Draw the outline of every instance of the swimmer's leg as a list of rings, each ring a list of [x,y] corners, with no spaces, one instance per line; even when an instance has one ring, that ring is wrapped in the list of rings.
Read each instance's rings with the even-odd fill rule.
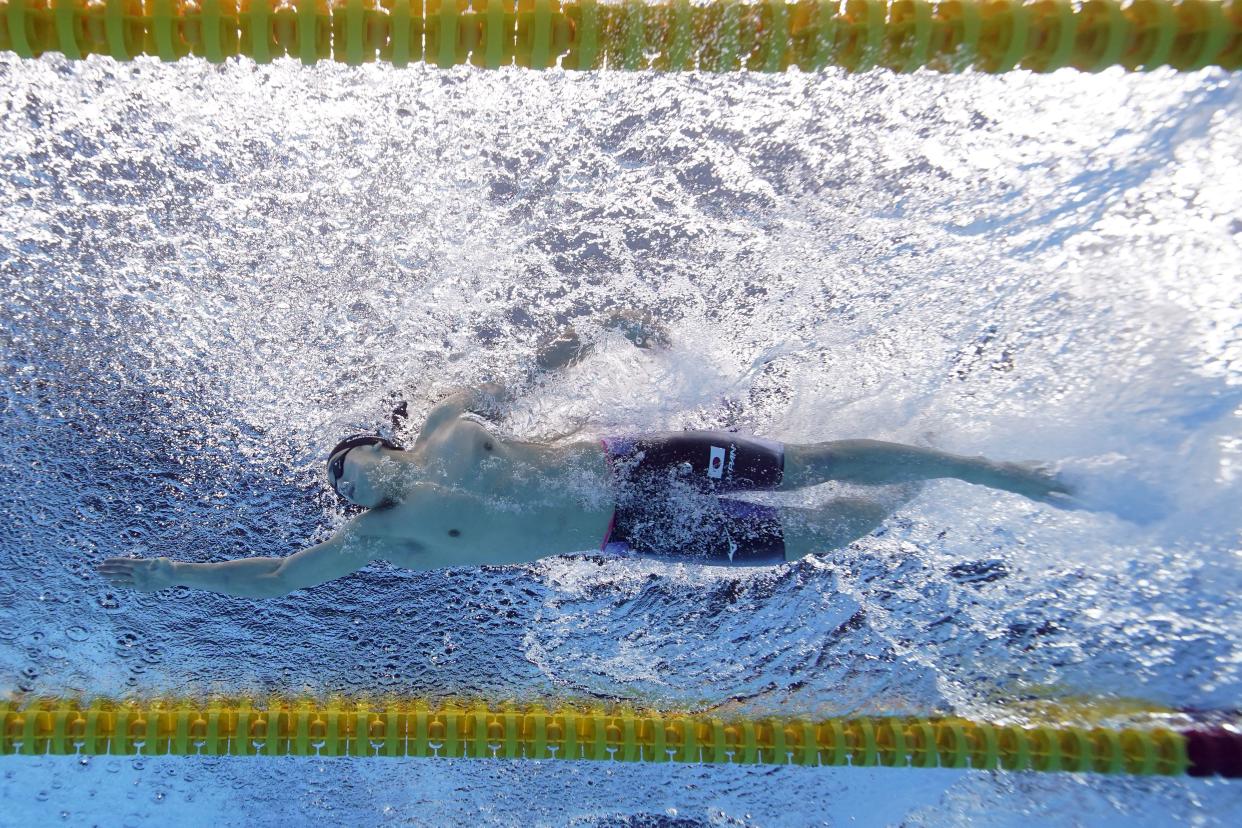
[[[786,444],[781,490],[789,490],[834,481],[875,485],[894,484],[940,478],[950,478],[1011,492],[1054,505],[1069,505],[1070,488],[1047,469],[1037,464],[992,461],[986,458],[955,455],[933,449],[872,440],[843,440],[810,444]]]
[[[808,554],[825,552],[844,547],[856,540],[872,533],[899,508],[913,498],[922,487],[916,485],[901,487],[896,497],[877,499],[854,497],[837,497],[817,508],[781,507],[781,524],[784,535],[787,562],[797,560]]]

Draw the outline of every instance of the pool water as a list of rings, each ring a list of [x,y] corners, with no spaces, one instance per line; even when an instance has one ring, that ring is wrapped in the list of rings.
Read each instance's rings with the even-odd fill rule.
[[[1240,571],[1242,552],[1242,78],[1219,71],[1087,74],[682,76],[200,63],[24,61],[0,57],[0,343],[0,475],[6,485],[0,553],[0,683],[12,694],[141,696],[292,693],[595,700],[763,715],[953,715],[1021,723],[1047,702],[1105,722],[1191,721],[1235,718],[1242,698]],[[539,440],[588,422],[588,434],[691,428],[731,429],[792,442],[868,437],[1060,466],[1095,510],[1065,512],[955,481],[934,481],[876,533],[841,551],[774,568],[738,570],[582,553],[521,565],[414,573],[385,565],[277,600],[251,601],[181,588],[151,595],[113,589],[92,570],[105,557],[136,554],[199,561],[288,554],[327,538],[347,519],[324,482],[326,451],[348,431],[388,426],[393,404],[407,399],[414,426],[450,388],[489,379],[514,383],[522,393],[498,429],[507,436]],[[1219,781],[937,771],[404,760],[12,757],[2,760],[2,825],[554,824],[644,826],[866,824],[1233,824],[1242,807],[1241,787]],[[537,341],[572,322],[599,347],[569,371],[528,381]],[[645,353],[594,323],[619,306],[657,314],[672,334],[669,349]],[[830,486],[790,497],[806,504],[839,492]]]

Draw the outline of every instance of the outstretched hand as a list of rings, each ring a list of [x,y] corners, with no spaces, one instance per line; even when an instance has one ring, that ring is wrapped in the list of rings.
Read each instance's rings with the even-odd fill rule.
[[[665,348],[670,346],[671,340],[667,329],[651,314],[628,309],[612,312],[602,324],[606,329],[618,331],[637,347],[643,349]]]
[[[572,327],[568,327],[556,338],[544,342],[539,345],[536,356],[536,368],[541,371],[551,371],[566,368],[578,362],[590,352],[590,346],[582,342],[577,333]]]
[[[164,557],[150,559],[128,558],[109,558],[96,567],[96,571],[105,577],[114,586],[127,588],[142,592],[153,592],[172,586],[172,561]]]
[[[671,343],[668,330],[651,315],[632,310],[620,310],[612,313],[599,324],[606,330],[618,331],[637,348],[646,350],[669,347]],[[568,327],[555,338],[542,342],[537,349],[536,366],[539,371],[552,371],[566,368],[579,362],[593,350],[593,343],[584,342],[573,327]]]

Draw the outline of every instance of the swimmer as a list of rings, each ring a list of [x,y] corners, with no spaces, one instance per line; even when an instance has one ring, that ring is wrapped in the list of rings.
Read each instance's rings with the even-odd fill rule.
[[[1014,493],[1055,506],[1074,507],[1069,486],[1042,466],[954,455],[928,448],[862,439],[796,444],[725,432],[701,431],[608,436],[602,440],[527,442],[498,438],[484,421],[502,414],[510,393],[497,383],[456,391],[434,407],[410,449],[375,434],[354,435],[338,443],[327,457],[327,482],[339,497],[361,510],[330,539],[291,555],[205,563],[129,558],[109,558],[98,569],[113,585],[149,592],[179,585],[248,598],[271,598],[346,576],[379,559],[414,570],[527,563],[548,556],[597,548],[713,565],[769,566],[840,548],[874,531],[924,480],[949,478]],[[762,506],[734,496],[745,491],[790,491],[831,481],[870,486],[907,485],[897,504],[876,498],[838,497],[818,508]],[[543,371],[569,366],[590,351],[571,330],[541,347],[535,363]],[[666,335],[656,324],[632,315],[620,315],[609,322],[639,348],[668,344]]]

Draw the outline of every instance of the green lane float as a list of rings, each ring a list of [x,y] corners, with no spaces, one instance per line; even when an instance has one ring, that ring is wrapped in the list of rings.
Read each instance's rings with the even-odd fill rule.
[[[218,63],[240,55],[262,63],[289,56],[309,65],[325,59],[353,65],[381,61],[402,67],[418,62],[444,68],[467,64],[482,68],[517,66],[533,69],[782,72],[791,67],[811,72],[834,65],[856,73],[879,67],[895,72],[976,70],[995,74],[1020,68],[1043,73],[1070,66],[1091,73],[1114,65],[1135,71],[1167,66],[1187,72],[1213,66],[1233,71],[1242,66],[1242,0],[943,0],[761,0],[656,1],[542,0],[0,0],[0,48],[30,59],[54,52],[75,60],[101,54],[122,62],[146,54],[168,61],[194,56]]]
[[[372,702],[344,700],[326,702],[277,698],[265,701],[166,699],[143,702],[59,699],[0,702],[0,755],[114,755],[390,757],[563,760],[972,769],[1141,775],[1242,776],[1242,732],[1230,726],[1182,729],[996,725],[953,718],[859,718],[837,719],[752,718],[616,708],[469,703],[435,703],[414,699]]]

